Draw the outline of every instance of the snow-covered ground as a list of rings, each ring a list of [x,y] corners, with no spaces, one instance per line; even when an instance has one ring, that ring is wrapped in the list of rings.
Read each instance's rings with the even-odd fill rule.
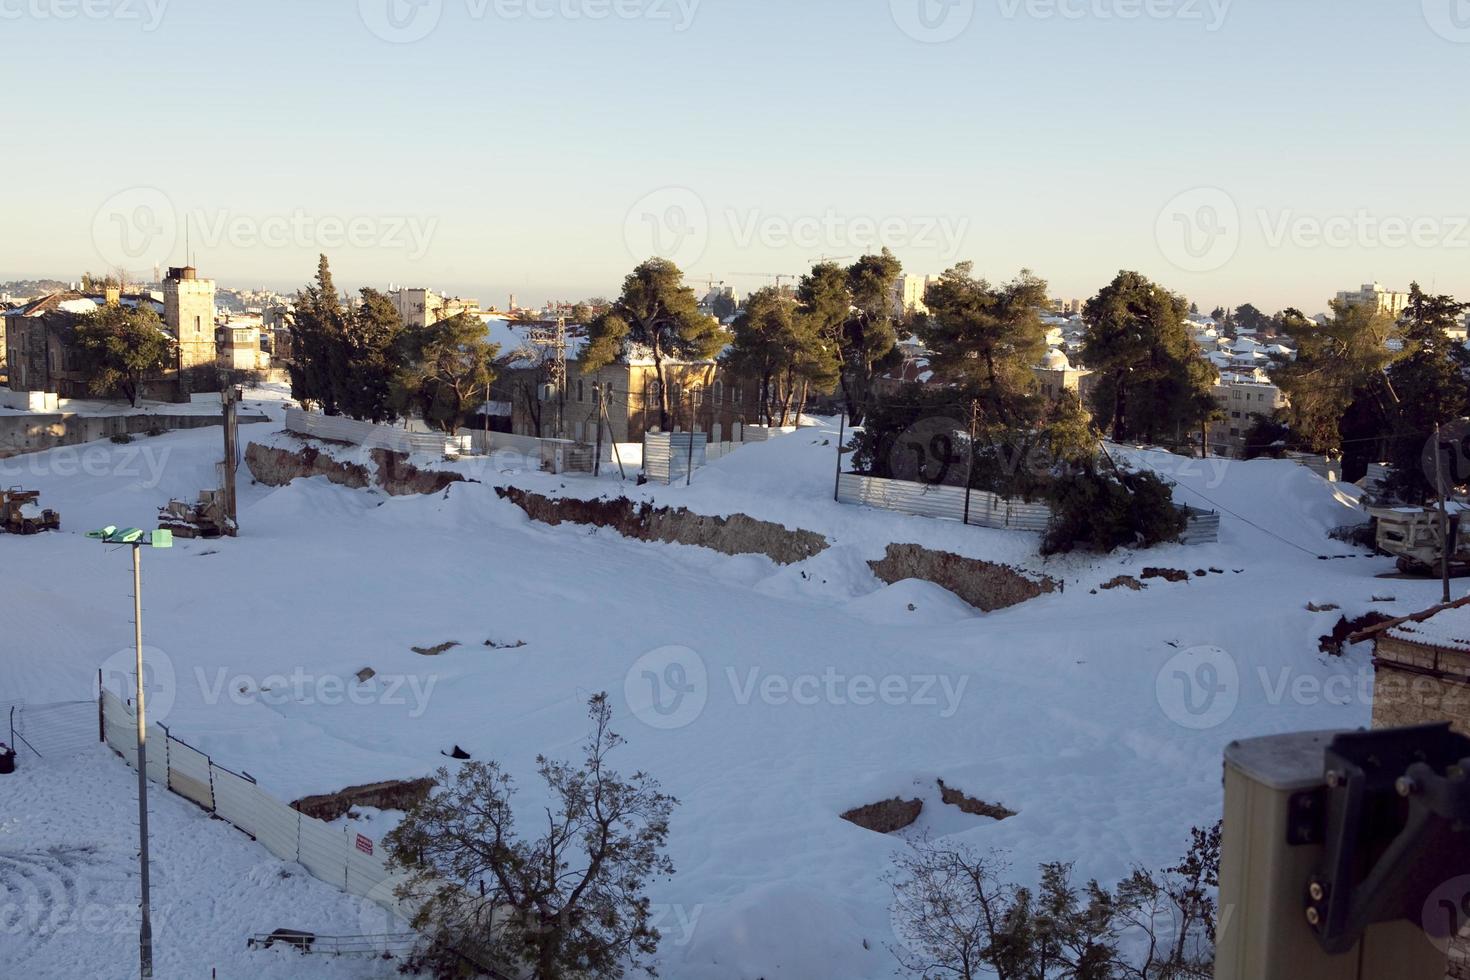
[[[655,487],[531,473],[510,456],[460,463],[480,480],[431,497],[396,498],[307,480],[279,489],[241,486],[241,538],[145,553],[144,631],[160,667],[152,712],[176,734],[284,799],[434,770],[452,745],[501,762],[517,777],[528,813],[540,802],[535,755],[576,757],[590,693],[613,693],[625,770],[648,769],[679,799],[670,844],[678,874],[653,888],[663,933],[660,972],[678,980],[896,976],[884,870],[902,843],[838,819],[845,809],[898,795],[927,801],[916,829],[1006,851],[1017,880],[1030,880],[1039,861],[1075,860],[1079,876],[1115,881],[1135,863],[1159,867],[1182,855],[1190,828],[1220,817],[1222,747],[1235,737],[1367,724],[1371,708],[1369,650],[1327,659],[1316,644],[1342,614],[1415,612],[1437,600],[1437,582],[1375,580],[1393,564],[1327,538],[1330,527],[1359,520],[1351,495],[1291,462],[1188,461],[1160,452],[1118,451],[1177,480],[1180,502],[1225,508],[1220,545],[1040,560],[1035,535],[981,529],[833,503],[836,429],[821,426],[739,450],[696,474],[693,487]],[[7,570],[0,697],[42,703],[92,695],[98,666],[131,643],[128,557],[81,536],[102,524],[152,526],[159,504],[216,485],[217,428],[84,448],[106,454],[112,465],[53,472],[43,453],[23,481],[62,514],[63,534],[0,539]],[[299,872],[280,880],[281,864],[244,836],[160,792],[153,848],[178,901],[195,911],[157,939],[163,975],[384,976],[375,961],[326,962],[244,950],[248,933],[282,927],[350,933],[356,902]],[[0,792],[25,802],[0,818],[0,854],[40,861],[53,845],[102,847],[87,900],[126,904],[132,894],[132,772],[100,750],[59,778],[39,769],[0,779]],[[512,482],[543,493],[626,494],[714,514],[741,512],[828,535],[834,547],[798,566],[624,539],[607,530],[535,525],[491,488]],[[866,567],[891,542],[909,542],[1033,568],[1065,581],[1065,591],[984,616],[929,583],[881,584]],[[129,963],[131,935],[83,933],[58,946],[29,935],[0,935],[0,974],[91,977],[91,963]],[[935,779],[1019,813],[1004,822],[968,816],[939,802]],[[1151,579],[1143,592],[1097,586],[1149,565],[1208,573],[1183,584]],[[348,698],[342,691],[363,666],[379,673],[375,696]],[[150,447],[158,467],[124,466],[123,454]],[[462,644],[434,658],[411,651],[451,641]],[[368,825],[378,837],[395,815],[372,813]],[[245,441],[273,438],[263,424],[244,430]],[[1340,604],[1342,612],[1310,613],[1308,602]]]

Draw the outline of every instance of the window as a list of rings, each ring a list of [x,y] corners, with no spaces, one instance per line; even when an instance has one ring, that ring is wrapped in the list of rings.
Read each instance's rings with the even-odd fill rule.
[[[581,402],[585,401],[584,379],[579,378],[577,384],[577,401]]]

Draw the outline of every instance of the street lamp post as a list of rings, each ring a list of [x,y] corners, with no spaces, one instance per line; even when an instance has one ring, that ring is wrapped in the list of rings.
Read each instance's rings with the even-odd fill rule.
[[[134,528],[120,529],[110,526],[90,533],[86,536],[106,543],[131,546],[134,593],[134,625],[136,686],[135,691],[138,789],[139,857],[141,893],[140,910],[141,920],[139,937],[140,977],[146,980],[153,977],[152,939],[149,882],[149,850],[147,814],[146,727],[143,650],[141,620],[141,548],[145,545],[156,548],[172,548],[172,533],[167,530],[144,531]]]

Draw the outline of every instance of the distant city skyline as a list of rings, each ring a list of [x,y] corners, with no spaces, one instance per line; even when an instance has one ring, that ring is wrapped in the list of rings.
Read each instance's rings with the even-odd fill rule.
[[[512,292],[525,303],[615,294],[624,274],[652,253],[674,258],[696,284],[722,280],[745,293],[827,256],[842,261],[889,244],[910,272],[934,275],[964,259],[995,281],[1029,267],[1061,298],[1088,298],[1122,269],[1136,269],[1200,304],[1322,311],[1337,292],[1377,280],[1398,291],[1412,282],[1470,299],[1470,207],[1463,189],[1462,98],[1441,80],[1462,69],[1470,41],[1449,0],[1390,5],[1361,0],[1250,5],[1223,0],[866,0],[339,0],[305,5],[263,0],[248,9],[100,0],[81,15],[58,0],[34,0],[2,11],[10,40],[0,77],[15,92],[46,76],[46,95],[8,103],[0,278],[75,278],[121,265],[137,275],[193,257],[204,273],[232,286],[293,292],[312,277],[318,252],[328,253],[341,285],[419,285],[502,305]],[[1158,85],[1160,59],[1173,66],[1178,84]]]

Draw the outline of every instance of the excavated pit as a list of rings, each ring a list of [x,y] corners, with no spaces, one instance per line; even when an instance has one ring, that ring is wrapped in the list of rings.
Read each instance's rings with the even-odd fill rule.
[[[879,580],[892,584],[908,579],[925,580],[949,590],[974,607],[986,612],[1007,608],[1059,589],[1059,582],[1046,576],[1033,576],[1013,567],[924,548],[915,544],[889,544],[884,559],[867,562]]]
[[[683,544],[708,548],[727,555],[762,554],[783,565],[795,564],[815,556],[830,547],[827,538],[812,531],[796,530],[741,514],[719,517],[693,513],[684,508],[657,508],[648,503],[637,504],[626,498],[604,499],[552,498],[511,487],[496,487],[496,493],[522,509],[531,519],[554,526],[569,523],[608,528],[634,540]]]

